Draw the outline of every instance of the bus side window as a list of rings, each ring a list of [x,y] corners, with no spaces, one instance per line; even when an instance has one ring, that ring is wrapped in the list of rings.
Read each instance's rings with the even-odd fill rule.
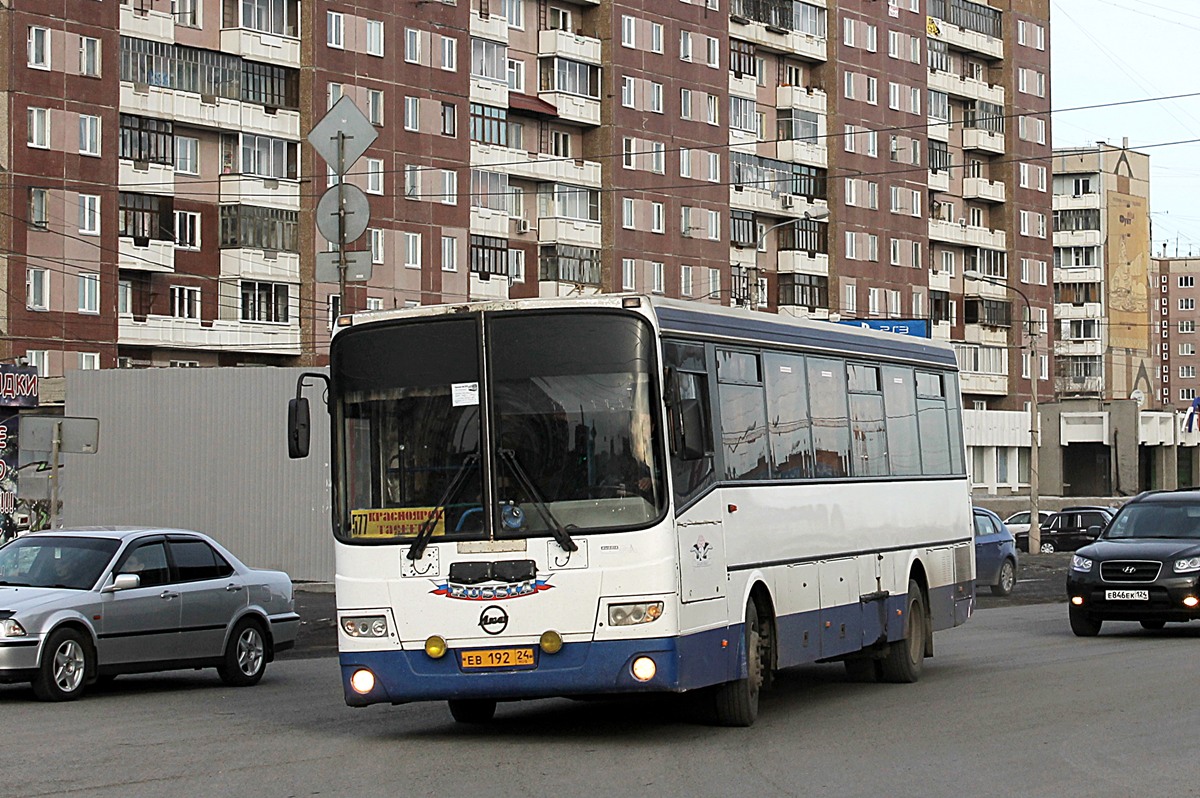
[[[666,387],[666,399],[668,403],[671,462],[674,492],[678,501],[685,500],[713,481],[713,451],[708,382],[705,367],[705,354],[703,345],[664,342],[665,363],[667,367],[668,383]]]

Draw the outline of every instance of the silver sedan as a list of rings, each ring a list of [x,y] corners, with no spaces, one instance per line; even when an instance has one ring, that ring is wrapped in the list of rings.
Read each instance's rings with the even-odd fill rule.
[[[185,530],[95,528],[44,531],[19,537],[0,548],[0,683],[30,682],[38,699],[57,701],[78,698],[88,684],[120,674],[187,668],[215,667],[224,683],[239,686],[255,685],[276,653],[294,645],[299,625],[289,575],[279,571],[249,568],[207,535]]]

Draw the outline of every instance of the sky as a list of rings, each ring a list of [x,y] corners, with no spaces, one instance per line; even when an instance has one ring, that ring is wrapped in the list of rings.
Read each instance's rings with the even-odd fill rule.
[[[1130,147],[1150,155],[1153,256],[1162,256],[1165,242],[1168,256],[1200,255],[1200,0],[1050,0],[1052,137],[1054,148],[1092,145],[1101,140],[1117,146],[1128,136]],[[1196,96],[1170,100],[1156,99],[1184,93]],[[1088,110],[1070,110],[1100,104],[1114,105]]]

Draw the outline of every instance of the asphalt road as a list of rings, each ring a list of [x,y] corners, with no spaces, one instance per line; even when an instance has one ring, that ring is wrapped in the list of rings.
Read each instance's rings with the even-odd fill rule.
[[[1170,689],[1188,675],[1200,624],[1147,633],[1135,624],[1107,624],[1098,639],[1072,637],[1062,603],[984,608],[965,626],[939,633],[922,681],[913,685],[849,684],[840,665],[810,665],[782,673],[764,703],[759,722],[750,729],[721,729],[699,723],[686,702],[674,699],[579,702],[557,699],[501,705],[494,723],[476,727],[456,725],[442,703],[351,709],[343,705],[335,657],[290,658],[273,664],[257,688],[224,688],[212,671],[125,677],[75,703],[56,705],[33,702],[27,687],[0,687],[0,709],[5,737],[0,796],[360,796],[548,796],[690,798],[742,796],[844,796],[1125,798],[1195,794],[1197,784],[1191,689]]]

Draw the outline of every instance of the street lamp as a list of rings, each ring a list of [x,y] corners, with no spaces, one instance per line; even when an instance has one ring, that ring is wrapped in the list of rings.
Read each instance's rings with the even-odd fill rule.
[[[1027,312],[1027,323],[1026,332],[1030,341],[1031,363],[1031,378],[1030,427],[1031,442],[1030,461],[1030,523],[1028,535],[1030,553],[1040,552],[1039,481],[1040,421],[1038,411],[1038,381],[1040,377],[1040,360],[1037,350],[1037,335],[1034,331],[1034,323],[1031,304],[1026,294],[1014,285],[986,276],[977,270],[964,270],[963,274],[965,278],[988,282],[1014,292],[1020,296],[1025,304]]]
[[[767,234],[777,229],[795,224],[799,221],[813,221],[827,219],[830,215],[829,208],[824,208],[813,211],[805,211],[801,219],[790,218],[765,228],[757,237],[754,245],[755,259],[755,265],[752,269],[753,275],[748,275],[747,284],[747,289],[743,298],[744,307],[750,308],[757,304],[751,300],[751,280],[755,286],[754,293],[757,294],[757,279],[760,271],[757,265],[758,255],[766,238]]]

